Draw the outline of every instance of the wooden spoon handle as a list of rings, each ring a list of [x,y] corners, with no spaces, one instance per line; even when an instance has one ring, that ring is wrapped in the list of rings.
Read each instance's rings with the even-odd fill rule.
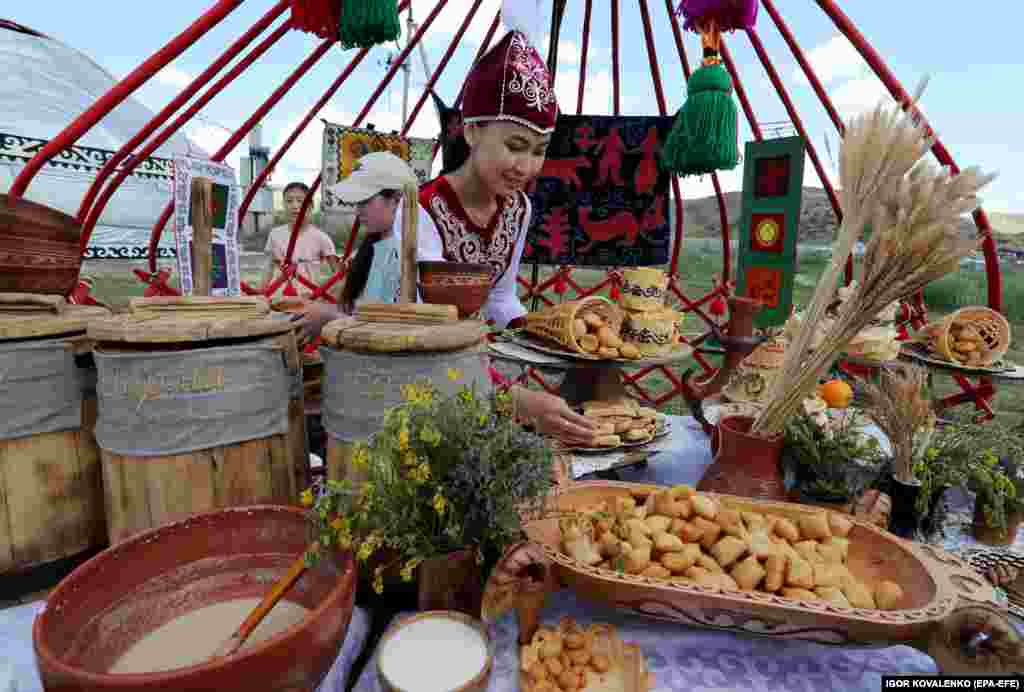
[[[302,575],[306,568],[304,555],[298,558],[281,578],[254,609],[233,634],[221,644],[214,656],[215,658],[231,656],[241,648],[252,633],[280,600]]]

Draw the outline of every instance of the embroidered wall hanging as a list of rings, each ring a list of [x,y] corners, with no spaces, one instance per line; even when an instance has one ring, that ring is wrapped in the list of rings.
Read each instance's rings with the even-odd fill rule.
[[[376,152],[390,152],[409,163],[416,175],[421,186],[430,180],[434,149],[436,141],[432,139],[414,138],[378,132],[374,130],[341,126],[324,121],[322,186],[321,208],[324,213],[353,210],[355,205],[344,203],[331,193],[331,187],[351,174],[354,162],[366,154]]]
[[[638,266],[661,265],[669,261],[671,231],[668,218],[670,175],[658,166],[659,156],[673,123],[672,117],[626,116],[562,116],[558,119],[544,167],[530,189],[533,210],[525,259],[546,264],[569,264],[585,266]]]
[[[235,183],[235,171],[226,164],[184,156],[175,157],[174,178],[174,229],[177,267],[183,295],[191,295],[193,288],[191,195],[192,180],[198,176],[212,179],[214,207],[213,222],[211,296],[240,296],[240,278],[238,232],[238,217],[240,201],[240,188]]]

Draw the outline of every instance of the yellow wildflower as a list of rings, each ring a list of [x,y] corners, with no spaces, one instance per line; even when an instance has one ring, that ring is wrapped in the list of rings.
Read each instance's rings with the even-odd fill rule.
[[[418,465],[417,471],[420,477],[425,481],[430,479],[431,473],[429,465],[425,462]]]
[[[405,452],[403,456],[403,462],[406,467],[412,467],[416,466],[418,462],[415,452],[410,450]]]
[[[367,561],[374,551],[374,547],[369,540],[367,540],[360,544],[357,552],[357,559],[361,562]]]
[[[440,493],[436,493],[433,499],[433,506],[435,510],[439,515],[443,515],[447,508],[447,501]]]
[[[307,489],[303,491],[301,495],[301,499],[302,505],[308,507],[312,505],[314,499],[312,490],[307,488]]]
[[[409,432],[407,427],[403,425],[399,432],[398,436],[399,448],[401,451],[405,451],[409,449],[409,443],[410,439]]]
[[[346,527],[347,523],[343,517],[337,517],[331,522],[330,527],[337,531],[340,531]]]
[[[384,590],[383,583],[383,567],[377,567],[374,572],[372,587],[377,594],[381,594]]]
[[[355,449],[351,462],[353,467],[357,469],[365,468],[368,466],[369,456],[368,448],[364,445],[360,444]]]
[[[448,368],[447,373],[448,379],[453,382],[459,381],[463,376],[463,374],[461,370],[457,368]]]
[[[401,579],[407,582],[412,580],[413,576],[413,570],[421,563],[421,559],[417,558],[408,561],[403,567],[400,572]]]
[[[436,428],[430,427],[424,427],[420,432],[419,436],[422,441],[434,447],[439,445],[442,438],[440,433]]]

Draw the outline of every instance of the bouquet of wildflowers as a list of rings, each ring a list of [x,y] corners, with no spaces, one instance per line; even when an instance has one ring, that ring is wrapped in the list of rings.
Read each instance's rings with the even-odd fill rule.
[[[320,483],[304,493],[303,502],[310,506],[321,546],[353,547],[359,561],[365,563],[374,555],[383,555],[374,569],[373,586],[380,593],[385,572],[398,568],[403,579],[411,580],[415,569],[422,561],[465,549],[475,550],[479,563],[492,565],[509,545],[521,539],[521,522],[541,511],[553,481],[553,459],[542,438],[524,431],[515,421],[510,398],[504,393],[482,393],[465,385],[452,397],[444,397],[429,383],[414,383],[403,387],[404,402],[387,413],[381,430],[367,443],[357,444],[351,463],[367,477],[361,488],[348,481]],[[447,374],[452,381],[460,381],[462,373],[452,368]]]

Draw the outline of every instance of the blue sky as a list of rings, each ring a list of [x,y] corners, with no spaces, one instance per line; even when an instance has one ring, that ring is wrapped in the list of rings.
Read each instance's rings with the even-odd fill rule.
[[[841,4],[909,91],[925,73],[932,75],[922,108],[960,166],[980,165],[1001,175],[985,192],[986,209],[1024,213],[1024,140],[1018,128],[1024,116],[1024,98],[1018,88],[1024,66],[1018,31],[1024,12],[1020,3],[1003,0],[973,0],[971,18],[957,12],[953,4],[908,0],[849,0]],[[85,53],[120,78],[212,5],[214,0],[178,0],[168,3],[138,3],[125,0],[100,0],[90,3],[51,2],[17,3],[0,14],[52,36]],[[813,0],[774,0],[845,118],[874,105],[883,93],[882,86]],[[211,153],[228,136],[224,128],[236,128],[320,41],[312,36],[293,31],[202,111],[203,118],[186,132]],[[302,136],[276,172],[273,183],[314,179],[320,167],[321,118],[348,125],[386,71],[382,64],[392,47],[376,47]],[[269,0],[249,0],[136,94],[150,108],[160,107],[274,4]],[[825,139],[836,153],[836,133],[767,13],[758,15],[758,30],[826,166],[832,171]],[[621,97],[623,113],[652,114],[657,112],[637,2],[622,0],[621,6],[622,66]],[[264,120],[264,140],[271,148],[282,142],[355,53],[334,47]],[[584,113],[610,113],[611,76],[609,2],[595,0]],[[738,34],[727,39],[760,122],[789,119],[746,37]],[[563,26],[557,87],[563,111],[575,113],[584,2],[570,0]],[[649,0],[660,69],[670,112],[681,106],[685,86],[663,1]],[[450,103],[500,2],[485,0],[436,89]],[[432,70],[440,61],[449,39],[468,12],[473,0],[450,0],[427,33],[426,52]],[[401,72],[371,113],[369,120],[386,131],[399,126],[402,102]],[[429,99],[411,134],[434,137],[438,128]],[[426,77],[417,54],[411,80],[410,108],[421,92]],[[688,198],[712,193],[708,180],[685,180],[683,190]],[[422,22],[437,0],[413,0],[414,16]],[[700,53],[699,38],[687,33],[686,45],[692,63]],[[741,170],[722,175],[725,189],[739,189]],[[819,186],[813,167],[807,165],[807,184]],[[244,143],[227,160],[235,165],[246,148]],[[742,137],[750,139],[750,132],[741,116]],[[549,12],[550,0],[541,3]]]

